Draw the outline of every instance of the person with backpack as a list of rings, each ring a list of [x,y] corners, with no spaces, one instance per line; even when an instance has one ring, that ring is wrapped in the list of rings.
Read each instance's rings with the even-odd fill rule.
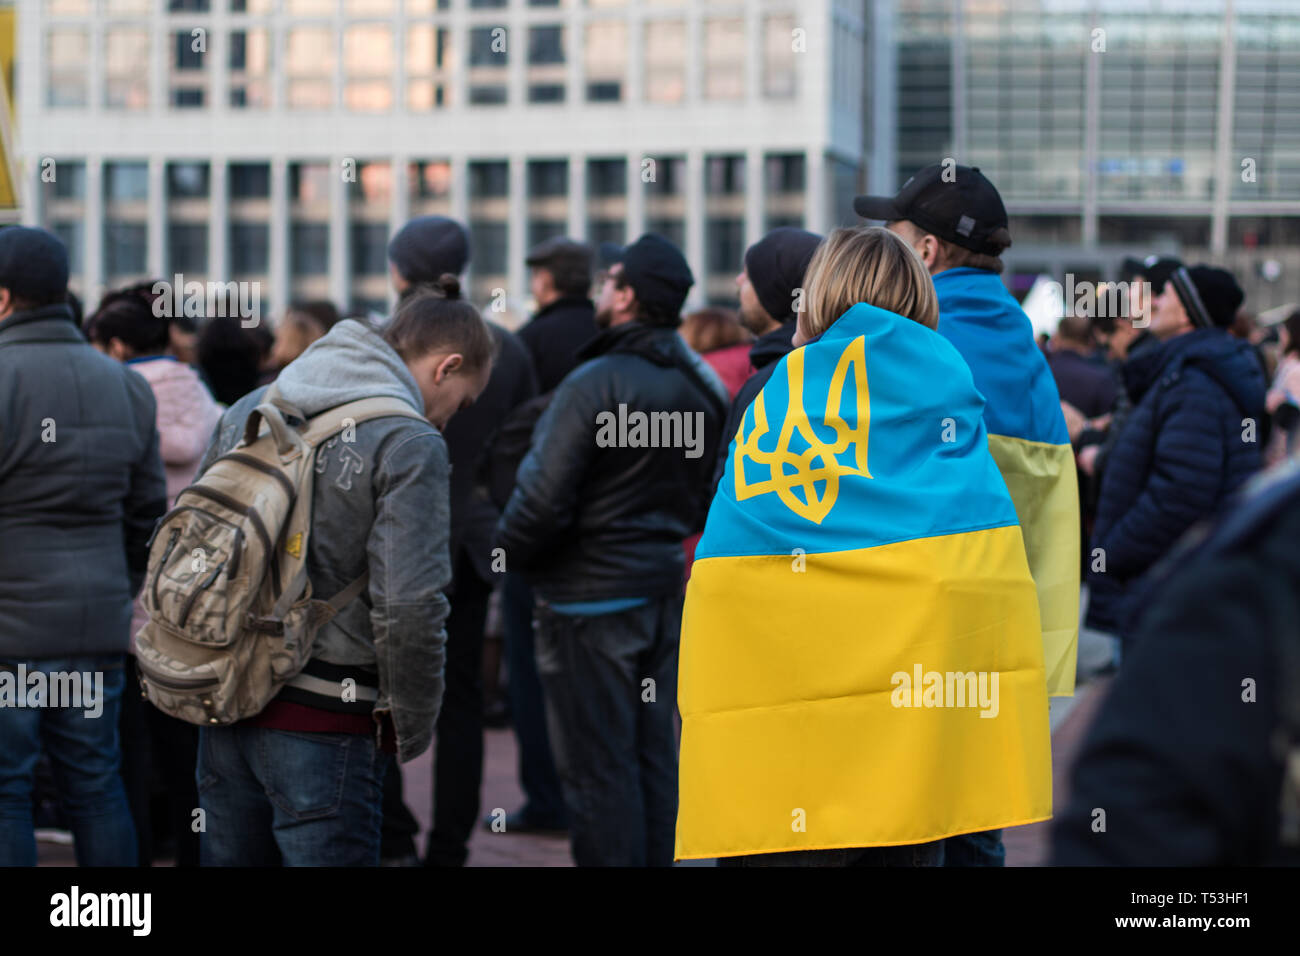
[[[1130,647],[1123,625],[1135,584],[1195,522],[1210,517],[1261,465],[1260,422],[1265,410],[1265,378],[1249,343],[1231,337],[1227,330],[1245,296],[1232,275],[1224,270],[1202,265],[1174,270],[1153,305],[1150,332],[1160,343],[1139,353],[1122,367],[1123,381],[1134,408],[1110,455],[1102,481],[1090,551],[1088,627],[1119,638],[1122,656]]]
[[[572,856],[578,865],[668,866],[672,861],[676,809],[676,671],[684,563],[681,541],[701,527],[707,506],[708,481],[727,401],[726,389],[713,371],[677,334],[683,304],[694,279],[682,253],[664,238],[648,233],[621,251],[603,279],[596,317],[602,331],[580,353],[581,364],[563,379],[539,422],[496,534],[510,568],[526,571],[537,597],[536,660],[545,691],[548,725],[571,819]]]
[[[91,348],[76,325],[67,301],[68,257],[64,243],[44,230],[10,225],[0,231],[0,500],[0,866],[36,865],[32,802],[33,776],[43,746],[50,757],[62,807],[74,833],[77,862],[86,866],[134,866],[137,861],[136,835],[120,772],[119,714],[127,687],[123,657],[129,642],[132,601],[146,570],[149,535],[168,503],[153,396],[148,382],[135,371]],[[37,700],[28,693],[38,673],[49,687],[71,680],[82,693],[79,707],[66,700]],[[24,705],[16,706],[15,692],[25,695]]]
[[[434,289],[410,297],[381,334],[359,321],[343,320],[284,370],[273,385],[247,396],[226,412],[197,482],[158,528],[151,563],[151,640],[137,641],[151,700],[202,725],[198,772],[204,865],[378,865],[383,781],[393,756],[408,762],[429,747],[442,697],[449,561],[448,458],[442,431],[454,414],[471,404],[485,387],[493,360],[493,337],[474,307],[458,299],[459,283],[449,274]],[[196,532],[215,543],[198,550],[200,569],[189,558]],[[182,649],[174,635],[186,627],[196,632]],[[205,669],[195,646],[214,658]],[[250,581],[254,563],[264,572]]]

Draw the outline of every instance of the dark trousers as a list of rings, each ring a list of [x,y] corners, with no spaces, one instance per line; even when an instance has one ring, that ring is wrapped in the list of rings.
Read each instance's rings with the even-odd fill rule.
[[[530,825],[565,829],[568,825],[568,814],[547,728],[543,689],[536,665],[533,626],[533,594],[525,579],[516,572],[505,576],[502,607],[508,671],[508,696],[511,719],[518,746],[519,780],[525,796],[525,805],[520,811]]]
[[[1005,866],[1005,850],[1002,839],[1002,829],[996,829],[950,837],[943,841],[945,845],[945,855],[943,865],[947,867],[974,867],[987,866],[998,867]]]
[[[537,664],[545,692],[547,716],[559,772],[571,816],[571,849],[578,866],[668,866],[672,864],[677,803],[677,747],[675,727],[677,664],[682,602],[680,593],[620,612],[595,616],[560,615],[544,606],[538,608],[536,635]]]
[[[122,775],[136,829],[139,866],[151,866],[159,849],[174,853],[176,866],[199,866],[199,835],[194,828],[194,811],[199,805],[195,776],[198,753],[198,727],[165,714],[143,697],[139,690],[138,668],[133,655],[126,656],[126,689],[123,695],[120,723],[122,747]],[[154,809],[159,803],[160,797],[163,819],[161,827],[154,827]],[[168,838],[166,848],[154,847],[156,830]]]
[[[463,866],[468,858],[468,841],[478,820],[484,748],[483,642],[491,585],[481,579],[463,550],[455,571],[455,590],[451,598],[451,611],[446,622],[447,640],[444,696],[436,725],[433,792],[433,825],[428,838],[425,863],[432,866]]]
[[[945,865],[945,839],[925,844],[780,852],[722,858],[718,862],[721,867],[931,867]]]

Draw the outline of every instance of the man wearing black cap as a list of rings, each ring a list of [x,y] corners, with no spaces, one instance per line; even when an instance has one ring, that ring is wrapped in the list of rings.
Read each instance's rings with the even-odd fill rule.
[[[494,571],[490,537],[499,512],[477,479],[491,439],[510,412],[536,394],[536,381],[528,352],[516,336],[498,324],[489,322],[498,350],[487,386],[473,404],[457,413],[443,430],[452,468],[450,488],[450,549],[453,571],[447,632],[445,693],[437,722],[434,766],[433,825],[428,836],[425,865],[463,865],[468,857],[467,842],[478,819],[483,757],[483,641],[489,598],[500,575]],[[468,231],[457,221],[438,215],[413,219],[393,236],[388,251],[394,288],[404,298],[447,275],[459,276],[471,258]],[[385,795],[384,857],[392,859],[408,858],[414,820],[400,801],[400,778],[394,763]]]
[[[31,799],[34,767],[43,746],[54,765],[64,811],[74,832],[77,861],[82,866],[135,866],[137,858],[136,835],[120,774],[119,715],[125,681],[123,656],[131,643],[132,602],[146,571],[149,537],[167,502],[151,386],[137,373],[91,348],[77,328],[67,301],[68,258],[63,242],[44,230],[13,226],[0,230],[0,436],[0,712],[0,866],[36,865]],[[34,698],[30,692],[38,673],[52,694],[75,675],[81,703]]]
[[[801,295],[804,276],[822,236],[794,227],[780,227],[773,230],[745,251],[741,273],[736,278],[742,323],[758,337],[748,354],[754,371],[742,386],[732,403],[723,431],[713,479],[715,486],[724,472],[729,447],[749,406],[770,378],[779,359],[791,351],[798,310],[802,307]]]
[[[881,220],[913,247],[932,276],[939,306],[939,331],[965,359],[976,386],[986,400],[984,415],[989,445],[1015,505],[1025,543],[1028,563],[1038,591],[1048,695],[1073,694],[1077,653],[1080,542],[1077,471],[1058,391],[1027,317],[1001,281],[1001,253],[1011,245],[1007,214],[997,189],[979,170],[946,160],[918,171],[893,197],[858,196],[853,207],[864,218]],[[1002,865],[1005,857],[1000,830],[949,837],[945,849],[946,865]]]
[[[1211,515],[1261,464],[1258,432],[1264,409],[1265,380],[1249,344],[1233,338],[1226,332],[1245,296],[1230,272],[1204,265],[1173,270],[1153,308],[1149,329],[1159,344],[1140,353],[1123,365],[1124,385],[1135,407],[1111,454],[1102,482],[1091,551],[1095,558],[1089,570],[1090,597],[1087,626],[1123,638],[1133,585],[1196,522]]]
[[[560,383],[536,430],[496,535],[512,568],[526,570],[538,595],[536,657],[546,696],[548,723],[570,812],[572,853],[578,865],[671,865],[677,803],[675,712],[677,653],[684,567],[682,540],[702,527],[710,475],[726,407],[727,391],[706,363],[687,348],[675,331],[693,276],[680,252],[662,237],[645,235],[619,253],[603,279],[596,315],[602,332],[579,353],[583,362]]]

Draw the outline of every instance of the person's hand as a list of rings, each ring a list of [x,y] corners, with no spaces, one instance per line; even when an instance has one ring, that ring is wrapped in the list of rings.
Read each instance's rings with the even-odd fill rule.
[[[1079,410],[1069,403],[1062,400],[1060,404],[1067,425],[1067,429],[1071,442],[1075,441],[1084,430],[1087,424],[1087,419]]]
[[[1076,459],[1079,469],[1089,476],[1095,476],[1096,463],[1100,450],[1100,445],[1096,444],[1085,446],[1085,447],[1078,452]]]

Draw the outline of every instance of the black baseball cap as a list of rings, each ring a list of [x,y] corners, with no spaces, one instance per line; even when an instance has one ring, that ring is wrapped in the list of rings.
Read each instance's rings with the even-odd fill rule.
[[[1143,259],[1125,258],[1121,266],[1124,279],[1139,277],[1151,283],[1154,294],[1160,294],[1163,290],[1164,286],[1176,270],[1183,267],[1183,263],[1175,258],[1152,255]]]
[[[668,240],[659,235],[650,233],[642,236],[630,245],[621,248],[609,243],[602,243],[600,249],[602,264],[606,267],[621,262],[623,281],[632,288],[640,302],[679,312],[695,280],[687,262],[679,249]]]
[[[906,220],[942,239],[974,252],[996,256],[1011,244],[1007,214],[998,191],[977,167],[937,163],[921,170],[908,179],[895,197],[857,196],[853,205],[857,214],[866,219],[887,221]]]

